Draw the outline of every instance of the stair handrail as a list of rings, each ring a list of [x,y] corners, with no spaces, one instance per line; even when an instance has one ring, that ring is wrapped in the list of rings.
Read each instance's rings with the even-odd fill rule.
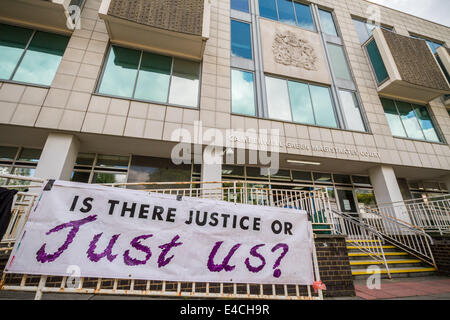
[[[370,226],[361,222],[353,217],[347,214],[330,208],[331,213],[341,218],[360,229],[364,229],[367,233],[372,235],[376,239],[377,239],[375,243],[379,243],[379,246],[376,245],[371,248],[370,243],[372,239],[364,239],[364,238],[359,241],[366,241],[368,245],[362,245],[357,241],[353,242],[354,246],[364,253],[368,253],[369,257],[375,260],[381,262],[385,266],[388,277],[391,278],[390,270],[387,262],[383,247],[385,240],[384,236],[377,230]],[[354,232],[354,234],[345,234],[350,238],[357,236],[363,236],[356,233],[360,232]],[[339,227],[335,226],[334,228],[337,233],[344,235]],[[334,219],[335,222],[338,219]]]
[[[423,251],[418,250],[417,245],[420,245],[418,240],[413,248],[412,242],[414,245],[414,240],[409,238],[402,239],[402,241],[398,238],[394,237],[393,233],[389,234],[380,230],[379,231],[385,238],[389,242],[397,246],[399,246],[404,250],[420,259],[425,262],[432,265],[437,269],[437,267],[430,245],[434,243],[432,237],[426,233],[424,229],[418,226],[413,225],[407,222],[401,220],[395,217],[390,216],[385,213],[381,212],[380,208],[374,208],[366,206],[363,208],[370,213],[375,215],[379,217],[383,220],[383,226],[385,221],[392,223],[396,227],[406,228],[413,233],[417,237],[422,237],[426,240],[424,244],[422,240],[422,244]],[[405,236],[404,233],[400,235]]]
[[[371,211],[372,214],[378,215],[397,224],[401,225],[411,230],[412,231],[420,233],[427,237],[431,243],[432,244],[434,244],[432,237],[428,234],[426,232],[422,227],[408,223],[408,222],[401,220],[395,217],[390,216],[385,213],[381,212],[379,208],[367,207],[367,206],[363,209]]]

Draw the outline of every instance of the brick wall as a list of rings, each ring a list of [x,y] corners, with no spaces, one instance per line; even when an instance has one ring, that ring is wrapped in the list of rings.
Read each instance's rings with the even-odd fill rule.
[[[315,242],[318,260],[320,275],[322,281],[327,286],[327,290],[324,293],[325,297],[334,297],[355,296],[355,290],[353,282],[345,238],[341,236],[317,235]]]
[[[433,245],[431,245],[432,252],[436,262],[438,270],[438,273],[445,275],[450,276],[450,236],[433,236]]]

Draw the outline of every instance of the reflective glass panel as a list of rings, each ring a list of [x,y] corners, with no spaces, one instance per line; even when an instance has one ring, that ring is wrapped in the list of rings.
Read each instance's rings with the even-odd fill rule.
[[[115,46],[111,46],[109,55],[99,89],[99,93],[131,98],[132,96],[140,58],[140,51]]]
[[[76,165],[93,165],[95,154],[79,153],[78,154],[76,161]]]
[[[234,20],[231,20],[231,45],[232,55],[240,57],[247,59],[252,59],[252,50],[251,39],[250,24]]]
[[[322,29],[324,33],[329,35],[336,36],[337,38],[338,35],[335,23],[333,17],[332,13],[328,11],[322,10],[319,9],[319,13]]]
[[[22,55],[27,44],[33,32],[32,30],[8,25],[0,24],[0,79],[4,79],[9,80],[19,60]]]
[[[7,160],[12,161],[14,160],[17,153],[18,149],[17,147],[12,147],[0,146],[0,160]]]
[[[269,118],[274,119],[290,121],[292,120],[291,114],[287,81],[285,80],[269,77],[266,76],[266,85],[268,108],[269,114]]]
[[[308,85],[304,83],[295,82],[289,81],[288,83],[292,112],[293,121],[306,124],[315,124],[314,115]]]
[[[127,175],[122,173],[113,173],[99,172],[95,172],[93,176],[92,184],[93,183],[103,184],[116,183],[127,183],[126,179]]]
[[[138,99],[146,100],[164,103],[167,102],[169,88],[172,63],[172,58],[170,57],[144,52],[143,54],[134,97]]]
[[[274,20],[278,20],[278,18],[275,0],[259,0],[259,6],[260,16]]]
[[[389,76],[382,58],[375,40],[371,40],[367,45],[367,51],[374,71],[378,82],[379,84],[389,78]]]
[[[231,9],[237,10],[249,13],[249,4],[248,0],[231,0]]]
[[[96,166],[104,167],[117,168],[121,168],[125,169],[128,168],[129,161],[129,157],[125,156],[105,155],[98,155]]]
[[[406,131],[409,138],[420,139],[424,140],[425,138],[422,131],[414,111],[409,103],[404,102],[400,101],[395,101],[401,118]]]
[[[310,91],[317,125],[337,128],[337,124],[334,111],[333,104],[329,88],[325,87],[317,86],[310,85]]]
[[[287,24],[296,25],[296,21],[294,11],[294,7],[292,1],[293,0],[277,0],[279,19],[279,21]]]
[[[335,76],[338,78],[351,81],[352,79],[346,57],[343,48],[340,46],[328,43],[327,45],[331,60],[331,62]]]
[[[359,20],[354,19],[353,21],[361,44],[366,42],[369,39],[370,35],[367,29],[365,22],[363,22]]]
[[[297,19],[297,25],[303,28],[308,29],[313,31],[315,30],[314,21],[312,15],[311,10],[309,5],[302,4],[294,1],[294,5]]]
[[[18,160],[19,161],[36,162],[35,163],[39,162],[40,157],[42,152],[42,150],[38,149],[33,149],[24,148],[21,152],[19,157]]]
[[[426,140],[436,142],[441,142],[436,129],[435,128],[430,115],[426,107],[425,106],[413,105],[415,113],[416,113],[419,122],[425,135]]]
[[[169,99],[169,103],[179,105],[195,107],[198,107],[199,84],[199,78],[200,68],[199,63],[180,59],[174,59],[173,71]]]
[[[89,183],[90,172],[82,172],[74,171],[76,172],[72,172],[72,175],[70,181],[77,182],[85,183]]]
[[[233,69],[231,73],[232,77],[232,112],[234,113],[247,115],[254,116],[256,115],[255,106],[254,79],[253,73]]]
[[[35,34],[12,80],[48,86],[52,84],[52,82],[68,43],[70,37],[38,31]]]
[[[387,120],[393,136],[403,137],[407,137],[406,133],[403,127],[402,123],[395,105],[394,101],[389,99],[381,98],[381,100],[385,113]]]
[[[340,96],[342,104],[344,116],[346,120],[347,128],[352,130],[359,131],[366,131],[359,106],[357,99],[354,92],[347,91],[343,90],[340,90]]]

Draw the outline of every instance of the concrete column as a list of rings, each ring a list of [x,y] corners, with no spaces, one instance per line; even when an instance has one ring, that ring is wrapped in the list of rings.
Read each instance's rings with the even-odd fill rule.
[[[204,182],[213,182],[222,180],[223,149],[222,147],[215,147],[207,146],[203,152],[203,159],[201,173],[201,180]],[[208,194],[214,197],[220,194],[218,189],[223,186],[219,183],[215,183],[211,184],[210,183],[206,184],[202,184],[202,187],[206,190],[202,193],[205,195]]]
[[[79,149],[79,141],[75,136],[67,134],[51,133],[48,136],[38,164],[35,173],[35,177],[47,179],[66,180],[70,180],[70,179]]]
[[[445,179],[444,181],[446,185],[449,195],[450,193],[450,175],[447,176],[443,179]]]
[[[409,223],[411,222],[405,206],[403,200],[402,194],[396,178],[393,167],[381,165],[370,169],[369,172],[371,181],[374,188],[374,191],[378,206],[387,208],[383,212],[403,221]]]

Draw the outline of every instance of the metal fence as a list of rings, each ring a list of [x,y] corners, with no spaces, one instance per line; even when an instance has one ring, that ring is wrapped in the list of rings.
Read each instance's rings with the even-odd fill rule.
[[[246,284],[175,282],[152,280],[111,279],[97,278],[80,278],[52,276],[38,276],[22,274],[5,274],[1,274],[0,290],[35,292],[35,299],[41,299],[43,293],[66,293],[147,296],[249,299],[277,299],[318,300],[323,299],[323,290],[313,290],[312,286],[286,285]],[[305,191],[277,189],[273,186],[263,185],[259,182],[257,186],[248,182],[238,181],[224,182],[146,183],[116,184],[110,186],[131,188],[160,193],[214,199],[238,203],[299,209],[306,210],[311,218],[315,232],[330,234],[334,232],[334,223],[326,190]],[[38,196],[36,193],[22,193],[18,194],[13,206],[11,222],[7,233],[0,243],[6,250],[10,250],[25,224],[29,212]],[[315,281],[320,281],[320,277],[316,250],[313,241],[313,248],[312,257]],[[34,191],[38,188],[36,184],[40,181],[42,186],[43,180],[7,175],[0,175],[0,177],[29,181],[35,183],[29,190]],[[3,186],[9,188],[16,188],[19,186]],[[0,266],[2,272],[5,266]]]
[[[429,232],[437,232],[442,235],[450,232],[450,194],[448,195],[443,195],[410,200],[405,201],[400,210],[403,210],[409,217],[412,224],[421,228]],[[383,212],[390,213],[395,205],[395,204],[385,204],[379,207]]]
[[[432,238],[421,228],[396,218],[400,213],[392,209],[393,211],[386,210],[386,208],[365,208],[366,213],[364,215],[361,219],[361,221],[372,228],[382,234],[385,240],[394,245],[413,255],[436,268],[436,264],[430,246],[433,242]]]
[[[386,259],[383,247],[385,240],[382,234],[375,229],[361,222],[350,215],[332,210],[333,214],[335,215],[336,227],[336,233],[338,234],[345,235],[351,244],[350,248],[353,248],[367,254],[369,257],[385,266],[388,277],[391,278],[390,270]]]

